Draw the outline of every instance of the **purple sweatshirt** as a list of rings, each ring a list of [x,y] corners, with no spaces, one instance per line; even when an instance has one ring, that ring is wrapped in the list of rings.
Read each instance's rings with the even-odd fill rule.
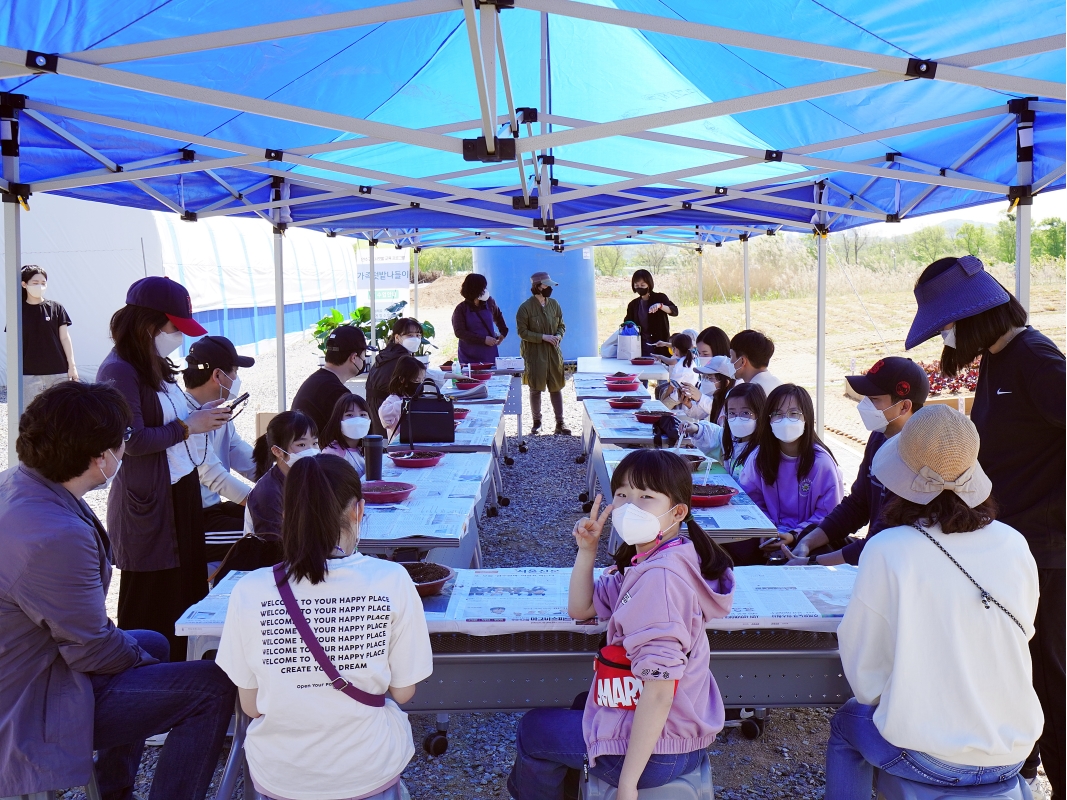
[[[732,606],[734,583],[732,571],[727,571],[719,580],[709,582],[703,578],[695,548],[690,542],[659,551],[621,575],[616,571],[600,576],[594,587],[593,603],[599,618],[609,618],[606,644],[624,646],[634,674],[640,680],[678,680],[677,691],[661,735],[654,749],[654,754],[685,754],[709,746],[724,726],[724,705],[710,668],[710,648],[706,633],[707,621],[727,616]],[[634,711],[597,706],[595,685],[587,698],[583,719],[583,732],[591,763],[600,755],[623,755],[627,752]]]
[[[842,500],[843,488],[840,473],[835,460],[824,450],[816,445],[816,456],[810,473],[799,481],[796,468],[800,460],[782,455],[776,480],[773,484],[766,484],[757,468],[758,447],[749,455],[738,481],[751,499],[769,518],[780,532],[798,531],[809,525],[817,525]]]

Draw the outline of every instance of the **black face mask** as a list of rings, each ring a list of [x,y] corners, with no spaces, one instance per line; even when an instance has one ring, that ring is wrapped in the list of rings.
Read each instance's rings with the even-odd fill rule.
[[[540,295],[546,299],[550,297],[553,289],[549,286],[550,287],[542,287],[540,290]]]
[[[637,287],[633,290],[640,295],[643,296],[649,293],[650,289],[646,286],[644,287]]]

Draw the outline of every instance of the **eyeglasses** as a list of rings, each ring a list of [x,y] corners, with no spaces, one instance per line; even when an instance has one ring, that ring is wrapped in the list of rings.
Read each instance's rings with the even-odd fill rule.
[[[784,420],[797,421],[803,421],[804,417],[803,412],[796,410],[792,410],[786,413],[783,413],[779,411],[773,412],[770,416],[770,422],[780,422]]]
[[[130,440],[134,431],[133,427],[127,426],[123,433],[123,442],[126,443]]]
[[[731,420],[740,419],[755,420],[756,416],[749,410],[746,409],[740,412],[729,412],[727,415],[727,419]]]

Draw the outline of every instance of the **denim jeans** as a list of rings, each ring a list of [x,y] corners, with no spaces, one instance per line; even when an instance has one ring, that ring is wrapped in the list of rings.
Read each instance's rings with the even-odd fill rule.
[[[158,632],[129,630],[143,649],[162,663],[132,668],[114,675],[94,674],[90,676],[95,696],[94,747],[97,751],[96,771],[103,800],[130,800],[146,737],[170,731],[159,758],[149,799],[157,800],[203,800],[216,766],[230,717],[234,710],[236,690],[225,674],[211,661],[167,663],[170,657],[168,640]]]
[[[983,767],[962,765],[943,761],[921,752],[898,747],[885,740],[873,722],[873,716],[877,707],[860,704],[853,698],[840,708],[833,718],[827,747],[825,800],[870,800],[875,768],[893,775],[920,783],[948,787],[998,783],[1016,777],[1023,762],[1009,766]]]
[[[532,710],[523,716],[518,726],[516,738],[517,756],[507,783],[509,793],[517,800],[563,800],[564,784],[568,769],[581,769],[587,758],[587,750],[582,731],[583,710],[541,708]],[[703,750],[677,755],[652,755],[638,783],[639,789],[661,786],[698,768]],[[603,755],[596,758],[596,765],[590,767],[589,773],[617,787],[625,756]]]

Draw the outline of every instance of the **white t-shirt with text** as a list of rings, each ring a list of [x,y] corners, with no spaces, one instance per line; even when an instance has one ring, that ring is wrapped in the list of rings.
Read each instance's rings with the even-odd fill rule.
[[[402,772],[415,751],[406,713],[387,697],[384,708],[369,707],[334,689],[304,644],[288,616],[269,567],[247,574],[233,588],[216,662],[239,688],[258,688],[257,703],[261,716],[249,724],[245,750],[255,782],[268,794],[299,800],[329,800],[366,795],[389,784]],[[432,674],[432,654],[421,600],[406,570],[398,564],[358,554],[330,561],[326,580],[314,586],[307,581],[289,582],[310,626],[341,675],[360,690],[383,695],[389,687],[414,685]]]

